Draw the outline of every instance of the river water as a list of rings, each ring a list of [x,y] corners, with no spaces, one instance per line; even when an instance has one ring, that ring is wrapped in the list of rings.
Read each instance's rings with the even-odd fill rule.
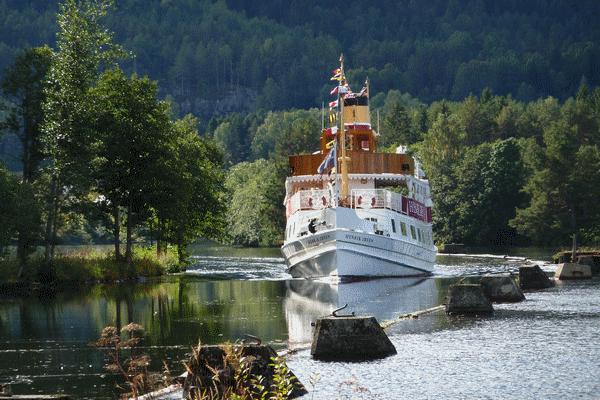
[[[117,378],[103,370],[105,354],[88,344],[97,339],[103,327],[109,325],[123,326],[130,322],[140,323],[147,330],[143,350],[151,356],[153,369],[160,370],[164,360],[176,374],[184,371],[180,363],[196,342],[211,344],[240,339],[247,334],[258,336],[280,349],[290,347],[298,350],[288,357],[288,364],[309,390],[308,399],[417,399],[440,398],[449,399],[482,398],[525,399],[557,398],[600,399],[600,279],[561,283],[549,290],[527,293],[525,303],[496,305],[494,316],[486,318],[454,318],[438,313],[396,323],[388,333],[399,354],[379,361],[363,363],[325,363],[312,360],[306,345],[310,342],[311,321],[347,303],[348,309],[357,313],[373,315],[380,321],[390,320],[401,314],[440,305],[444,300],[448,286],[463,277],[472,277],[487,273],[515,273],[526,260],[519,258],[485,256],[438,256],[433,278],[379,279],[348,283],[316,282],[290,279],[277,249],[246,250],[203,247],[197,249],[188,273],[134,284],[102,285],[32,298],[0,298],[0,383],[10,382],[14,393],[69,393],[78,398],[115,398]],[[548,255],[542,252],[534,255],[540,259]],[[553,271],[552,265],[543,265],[544,270]]]

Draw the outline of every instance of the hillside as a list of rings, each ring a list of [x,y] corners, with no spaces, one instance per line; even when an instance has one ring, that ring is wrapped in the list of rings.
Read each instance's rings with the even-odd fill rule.
[[[319,107],[327,91],[328,73],[342,50],[347,55],[350,79],[358,86],[367,74],[376,93],[392,89],[408,93],[426,103],[439,99],[460,99],[489,86],[495,94],[509,94],[522,101],[551,95],[562,100],[574,93],[583,79],[592,87],[600,84],[600,29],[596,23],[600,13],[600,3],[594,0],[566,1],[553,0],[543,1],[440,0],[424,2],[415,1],[375,0],[370,2],[348,1],[346,7],[314,0],[298,1],[267,0],[263,1],[119,0],[107,23],[116,33],[116,40],[138,56],[126,62],[125,69],[159,80],[162,95],[173,98],[179,114],[193,112],[205,123],[211,116],[236,111]],[[43,0],[0,0],[0,71],[9,65],[20,48],[54,42],[56,1]]]

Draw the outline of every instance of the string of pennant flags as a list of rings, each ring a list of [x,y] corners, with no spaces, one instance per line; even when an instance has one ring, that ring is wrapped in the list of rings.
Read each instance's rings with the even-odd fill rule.
[[[357,97],[368,96],[368,81],[365,81],[365,84],[359,93],[352,92],[346,80],[342,67],[340,67],[333,70],[330,80],[339,82],[330,92],[331,96],[338,97],[328,103],[329,109],[329,122],[331,126],[325,130],[326,137],[331,140],[326,144],[326,148],[331,150],[330,151],[318,168],[317,172],[322,175],[327,169],[334,167],[336,156],[336,138],[338,131],[337,121],[338,117],[338,108],[341,101]],[[340,62],[344,61],[340,56]]]

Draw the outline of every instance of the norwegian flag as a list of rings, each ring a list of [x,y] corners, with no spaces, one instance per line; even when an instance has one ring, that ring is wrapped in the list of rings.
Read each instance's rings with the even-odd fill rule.
[[[338,106],[338,100],[333,101],[328,103],[330,108],[334,108]]]

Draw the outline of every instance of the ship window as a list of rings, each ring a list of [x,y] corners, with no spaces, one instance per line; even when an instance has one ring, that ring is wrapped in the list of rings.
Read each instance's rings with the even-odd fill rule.
[[[410,171],[410,165],[405,163],[406,164],[402,164],[402,171],[404,171],[405,172]]]
[[[417,239],[416,235],[416,231],[414,226],[412,225],[410,225],[410,229],[412,238],[416,240]]]
[[[396,229],[395,220],[393,219],[391,219],[391,224],[393,233],[396,233]]]
[[[406,224],[404,222],[400,222],[401,232],[403,236],[407,236],[407,231]]]
[[[423,242],[423,238],[421,232],[422,231],[418,228],[417,227],[418,240],[419,242]]]

